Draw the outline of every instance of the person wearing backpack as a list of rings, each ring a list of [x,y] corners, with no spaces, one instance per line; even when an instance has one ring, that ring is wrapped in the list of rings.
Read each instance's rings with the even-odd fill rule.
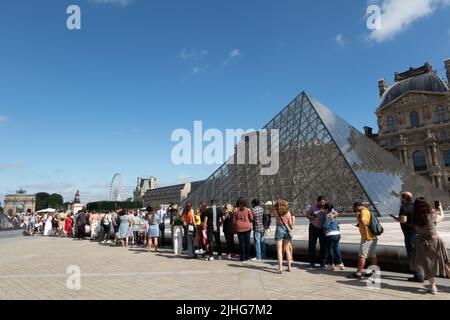
[[[358,227],[360,232],[361,238],[359,254],[358,261],[358,267],[357,272],[351,276],[359,279],[363,279],[363,271],[366,264],[367,259],[370,258],[371,260],[371,266],[376,266],[377,264],[376,250],[378,241],[378,239],[373,229],[382,228],[379,224],[374,226],[374,221],[378,221],[374,215],[364,206],[362,202],[356,202],[354,205],[354,212],[356,213],[356,217],[358,221]],[[376,233],[382,232],[382,229]]]
[[[260,200],[255,198],[252,202],[253,225],[254,239],[255,250],[256,256],[250,260],[259,262],[263,259],[266,259],[266,252],[265,235],[266,229],[264,225],[264,209],[260,205]]]

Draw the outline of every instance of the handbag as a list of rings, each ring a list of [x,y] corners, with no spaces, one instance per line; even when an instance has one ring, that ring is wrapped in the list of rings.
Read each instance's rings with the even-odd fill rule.
[[[195,236],[196,229],[194,224],[188,224],[187,227],[187,232],[188,236]]]
[[[288,237],[288,240],[291,241],[293,237],[292,238],[291,230],[285,223],[278,211],[277,212],[277,213],[284,226],[286,229]]]

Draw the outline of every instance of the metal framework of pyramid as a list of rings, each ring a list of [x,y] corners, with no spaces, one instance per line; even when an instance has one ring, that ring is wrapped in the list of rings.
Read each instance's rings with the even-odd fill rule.
[[[423,196],[430,202],[440,200],[445,206],[450,204],[450,200],[446,194],[433,186],[430,182],[411,171],[396,158],[375,143],[319,102],[303,92],[295,99],[263,128],[268,131],[270,148],[270,134],[272,129],[279,129],[279,171],[275,175],[267,176],[261,175],[261,164],[248,164],[249,154],[258,150],[250,150],[247,144],[246,164],[224,164],[209,177],[189,198],[196,206],[202,201],[208,202],[215,198],[222,205],[228,203],[234,204],[238,198],[242,197],[248,201],[257,198],[263,203],[276,200],[282,197],[287,198],[293,211],[297,214],[304,213],[319,195],[325,196],[340,212],[351,212],[354,201],[361,201],[381,216],[398,212],[400,194],[404,191],[411,191],[415,197]],[[241,141],[247,141],[245,135]],[[231,158],[236,159],[236,154]]]

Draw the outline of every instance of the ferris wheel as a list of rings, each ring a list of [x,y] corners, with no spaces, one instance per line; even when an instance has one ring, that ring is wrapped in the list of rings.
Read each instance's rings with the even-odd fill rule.
[[[124,184],[122,175],[120,173],[116,173],[113,177],[110,186],[110,201],[123,201],[124,193]]]

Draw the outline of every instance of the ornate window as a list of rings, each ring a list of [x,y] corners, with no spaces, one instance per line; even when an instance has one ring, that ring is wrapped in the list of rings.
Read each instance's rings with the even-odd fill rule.
[[[415,112],[411,112],[410,116],[410,120],[412,128],[418,128],[420,125],[419,115],[418,113],[414,111]]]
[[[444,150],[443,154],[444,156],[444,162],[446,167],[450,167],[450,150]]]
[[[420,150],[413,153],[413,162],[415,171],[426,171],[427,169],[426,155],[424,151]]]
[[[387,127],[389,132],[392,132],[397,130],[397,124],[395,118],[393,116],[389,116],[387,119]]]
[[[440,106],[436,107],[436,118],[437,122],[441,123],[446,121],[448,120],[448,116],[446,108],[443,106]]]

